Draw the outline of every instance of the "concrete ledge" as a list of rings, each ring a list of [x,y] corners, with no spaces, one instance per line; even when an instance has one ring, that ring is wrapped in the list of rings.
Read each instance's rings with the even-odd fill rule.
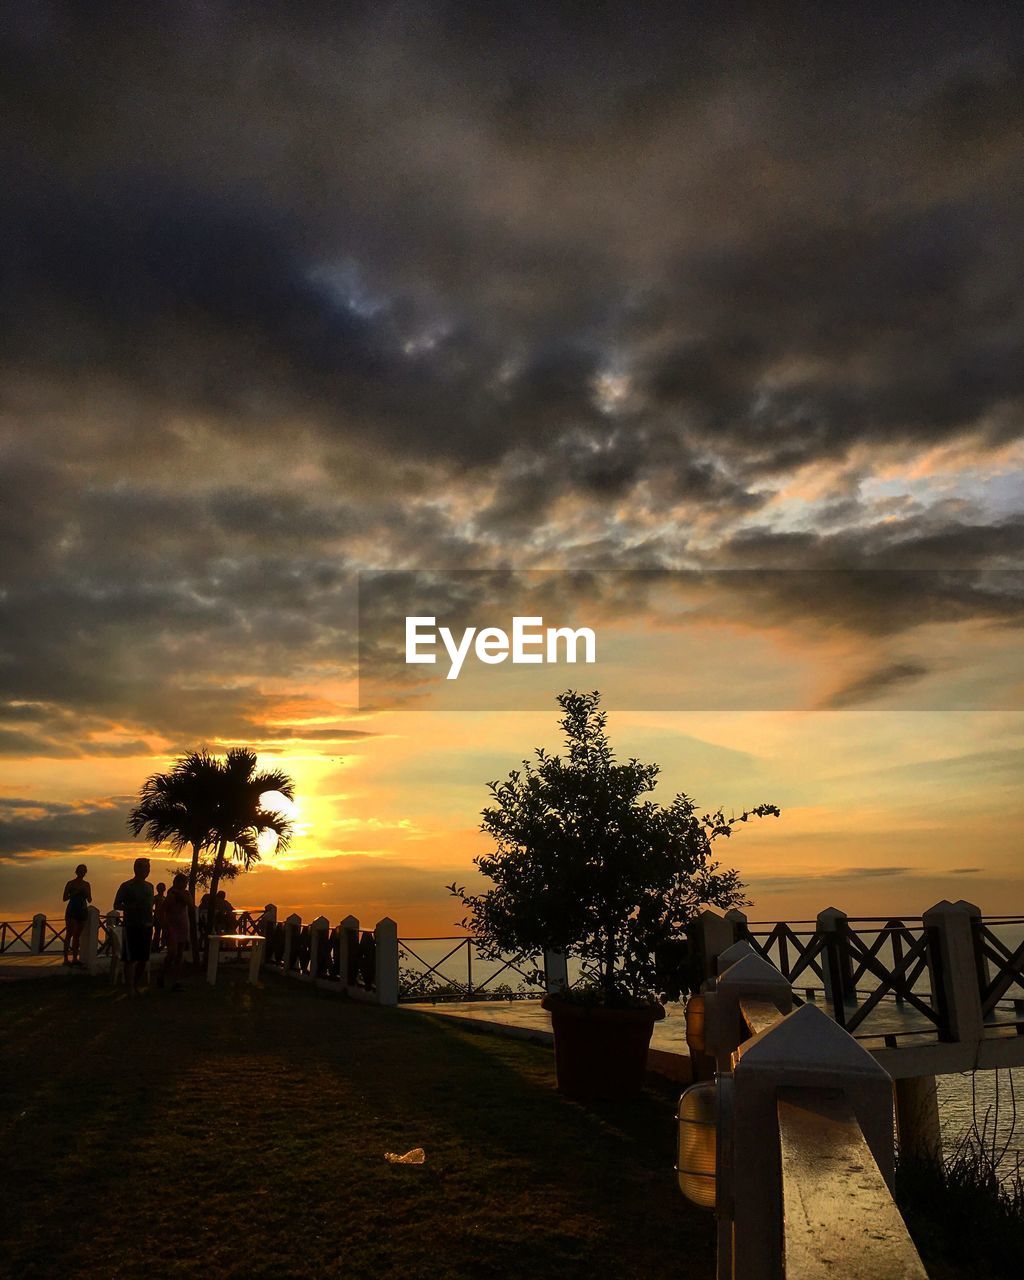
[[[549,1047],[553,1046],[550,1015],[540,1007],[540,1000],[435,1003],[409,1003],[398,1005],[400,1009],[456,1021],[467,1030],[537,1043]],[[685,1021],[680,1008],[655,1026],[648,1062],[648,1072],[678,1084],[689,1084],[693,1079],[692,1066],[685,1042]],[[657,1044],[660,1037],[664,1044]]]

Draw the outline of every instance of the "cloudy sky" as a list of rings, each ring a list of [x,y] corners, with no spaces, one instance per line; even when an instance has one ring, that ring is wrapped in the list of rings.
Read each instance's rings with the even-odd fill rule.
[[[1011,4],[787,5],[780,17],[725,4],[413,3],[88,5],[13,0],[3,7],[0,99],[0,910],[58,910],[63,879],[81,859],[104,896],[134,856],[123,815],[142,779],[190,746],[247,743],[290,767],[299,787],[295,849],[251,877],[235,899],[372,920],[389,911],[406,931],[447,930],[456,916],[441,886],[469,871],[486,783],[556,736],[553,712],[431,710],[397,689],[359,700],[355,665],[359,571],[500,569],[573,571],[573,597],[607,628],[622,670],[644,634],[642,695],[609,704],[621,751],[662,762],[665,794],[683,788],[709,805],[781,804],[784,817],[729,848],[751,885],[755,919],[845,909],[918,912],[942,896],[1024,911],[1020,630],[1024,615],[1024,303],[1024,24]],[[699,571],[701,602],[621,589],[624,570]],[[701,656],[704,700],[662,698]],[[549,671],[550,692],[579,680]]]

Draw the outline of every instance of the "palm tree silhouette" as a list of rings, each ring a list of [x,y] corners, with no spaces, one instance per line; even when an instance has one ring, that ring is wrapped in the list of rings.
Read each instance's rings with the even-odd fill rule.
[[[291,801],[294,797],[294,782],[281,769],[256,773],[257,755],[250,748],[235,747],[228,750],[218,780],[216,809],[210,843],[217,846],[210,887],[207,932],[213,933],[218,888],[227,850],[230,845],[234,857],[247,868],[259,858],[258,838],[270,831],[276,836],[276,851],[286,850],[293,834],[290,818],[275,810],[264,808],[260,800],[264,794],[275,791]]]
[[[205,849],[216,849],[209,899],[208,932],[213,932],[216,896],[229,845],[235,858],[247,868],[259,858],[258,838],[267,831],[275,832],[277,850],[287,849],[292,833],[291,822],[284,814],[262,807],[261,796],[276,791],[291,801],[294,796],[294,782],[280,769],[256,773],[257,754],[249,748],[233,747],[222,761],[205,750],[193,751],[179,758],[170,772],[150,776],[141,787],[139,801],[128,817],[128,826],[136,837],[143,833],[152,845],[168,844],[176,852],[191,849],[189,891],[195,892],[201,853]],[[189,921],[193,956],[199,956],[195,919]]]
[[[177,854],[190,847],[191,857],[188,885],[190,894],[195,892],[201,852],[213,842],[223,764],[205,750],[191,752],[179,758],[170,772],[152,775],[143,783],[138,803],[128,816],[128,826],[136,837],[144,833],[153,847],[167,843]],[[190,911],[190,939],[193,958],[199,956],[196,920]]]

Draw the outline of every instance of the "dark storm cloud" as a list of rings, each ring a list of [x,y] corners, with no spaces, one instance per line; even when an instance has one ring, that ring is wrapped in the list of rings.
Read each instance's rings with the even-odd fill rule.
[[[715,557],[720,566],[730,568],[737,598],[742,596],[765,620],[838,624],[852,633],[873,636],[894,635],[928,623],[980,620],[1020,628],[1024,622],[1024,577],[1019,568],[1024,547],[1024,519],[1016,517],[993,526],[953,521],[936,531],[927,520],[890,521],[876,527],[844,529],[834,533],[780,532],[767,528],[751,528],[721,542]]]
[[[8,107],[15,123],[4,225],[13,263],[3,295],[17,368],[108,371],[165,406],[243,419],[246,431],[303,412],[328,431],[385,433],[394,446],[478,463],[553,432],[601,428],[590,385],[611,351],[632,364],[648,415],[759,470],[786,467],[897,431],[909,440],[943,439],[972,427],[995,439],[1015,428],[986,416],[1020,397],[1020,225],[1010,184],[1016,63],[1012,27],[992,12],[988,27],[909,8],[882,42],[883,21],[838,19],[774,30],[752,17],[612,6],[584,25],[568,6],[512,6],[484,19],[459,5],[366,7],[235,10],[211,4],[126,22],[51,5],[46,20],[13,19]]]
[[[577,429],[560,436],[550,445],[510,452],[496,472],[494,499],[477,519],[480,530],[517,538],[548,519],[553,505],[560,499],[576,496],[585,501],[603,504],[632,498],[639,484],[644,484],[646,505],[650,512],[668,513],[682,501],[713,509],[728,520],[756,510],[766,499],[749,491],[707,455],[702,457],[686,448],[672,431],[633,424],[606,424],[590,430]]]
[[[126,818],[131,802],[128,797],[111,797],[79,804],[43,803],[25,799],[0,797],[0,860],[11,860],[41,852],[54,853],[68,852],[100,844],[124,843],[127,839]]]
[[[761,617],[891,635],[933,617],[1020,623],[1019,589],[970,579],[873,571],[1004,568],[1020,559],[1020,519],[893,496],[886,508],[858,494],[875,458],[957,444],[978,462],[1021,433],[1024,223],[1020,183],[1022,30],[1008,7],[909,5],[768,17],[725,6],[456,3],[82,5],[9,3],[2,21],[0,367],[0,696],[8,700],[0,747],[39,754],[133,750],[145,736],[283,739],[262,681],[351,674],[356,567],[569,564],[575,567],[842,568],[872,571],[858,587],[760,573],[742,602]],[[818,529],[780,515],[771,488],[814,462],[836,468]],[[646,590],[593,578],[573,587],[608,608],[648,607]],[[882,660],[855,697],[898,669]],[[18,719],[26,703],[47,708],[46,717]]]
[[[899,662],[885,666],[847,683],[829,695],[821,705],[833,709],[863,704],[878,696],[920,679],[929,669],[922,664],[913,662]]]

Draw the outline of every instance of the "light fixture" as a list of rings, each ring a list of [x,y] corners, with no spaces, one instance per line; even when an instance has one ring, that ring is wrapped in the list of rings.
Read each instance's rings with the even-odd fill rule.
[[[691,1086],[681,1094],[678,1110],[678,1153],[676,1169],[681,1190],[688,1200],[701,1207],[715,1209],[717,1194],[717,1131],[718,1127],[717,1086],[716,1081],[706,1081]]]
[[[703,994],[691,994],[686,1001],[685,1010],[685,1037],[692,1056],[696,1053],[706,1053],[705,1024],[705,998]]]

